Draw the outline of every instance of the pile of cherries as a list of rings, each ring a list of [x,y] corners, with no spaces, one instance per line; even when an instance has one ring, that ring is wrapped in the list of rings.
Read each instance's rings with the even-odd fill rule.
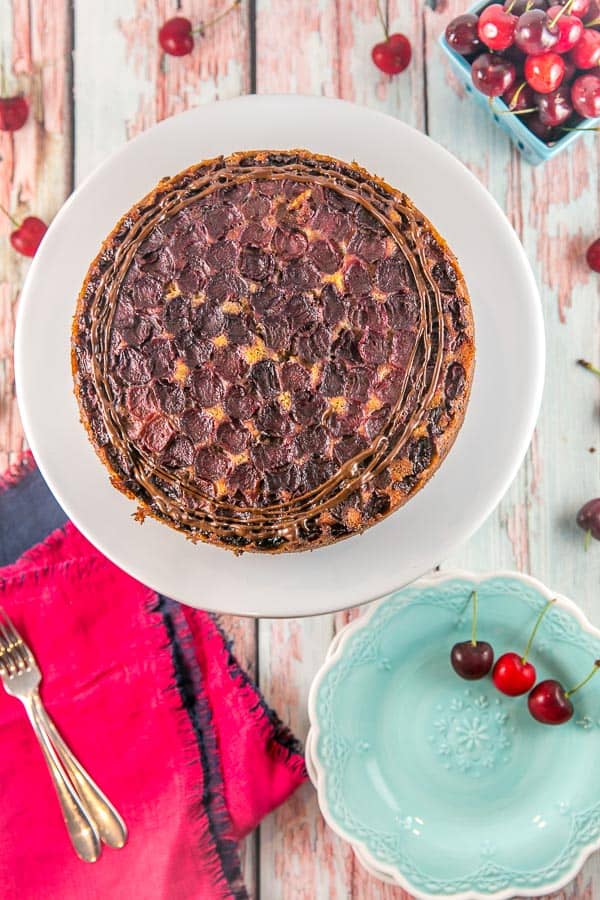
[[[600,116],[600,0],[506,0],[489,4],[479,14],[469,13],[461,15],[451,21],[446,30],[446,40],[451,48],[469,60],[473,85],[488,98],[502,98],[510,112],[520,116],[531,131],[547,144],[553,143],[571,129],[585,128],[585,120]]]
[[[523,654],[508,652],[501,655],[494,664],[494,650],[487,641],[477,641],[477,592],[473,591],[471,595],[473,606],[472,633],[470,640],[457,643],[452,647],[450,658],[452,666],[458,675],[467,680],[478,680],[486,676],[493,668],[492,677],[495,687],[504,694],[513,697],[528,693],[528,709],[533,718],[544,724],[553,725],[563,724],[572,718],[574,710],[570,697],[590,680],[600,668],[600,660],[595,661],[592,671],[572,689],[566,691],[561,683],[554,679],[546,679],[536,684],[537,673],[535,667],[528,659],[535,636],[543,618],[555,601],[549,601],[538,616]]]

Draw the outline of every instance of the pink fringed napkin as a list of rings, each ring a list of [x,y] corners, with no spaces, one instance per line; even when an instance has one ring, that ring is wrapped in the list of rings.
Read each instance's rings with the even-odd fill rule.
[[[203,612],[188,609],[156,594],[112,565],[69,523],[0,571],[0,601],[35,652],[43,673],[42,698],[73,751],[123,815],[129,830],[129,843],[120,851],[106,849],[94,866],[80,861],[72,850],[44,762],[20,704],[0,691],[0,880],[2,896],[46,900],[80,900],[130,898],[145,900],[245,898],[236,843],[305,779],[304,763],[294,739],[264,702],[256,687],[239,667],[215,619]],[[23,467],[23,478],[39,477],[30,464]],[[13,490],[21,479],[5,480],[4,492]]]

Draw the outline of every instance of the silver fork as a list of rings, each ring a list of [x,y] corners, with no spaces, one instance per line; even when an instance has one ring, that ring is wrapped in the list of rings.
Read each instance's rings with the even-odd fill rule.
[[[109,846],[119,848],[125,844],[127,837],[126,826],[114,807],[79,763],[65,743],[43,706],[38,691],[42,675],[31,651],[24,642],[4,610],[0,608],[0,675],[5,690],[23,703],[31,725],[38,739],[56,789],[67,828],[77,854],[85,861],[96,862],[101,852],[100,839]]]

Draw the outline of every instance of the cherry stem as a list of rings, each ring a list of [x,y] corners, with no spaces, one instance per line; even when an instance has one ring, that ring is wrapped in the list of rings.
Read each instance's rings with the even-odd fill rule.
[[[191,29],[191,34],[195,34],[204,35],[206,29],[212,27],[231,12],[235,8],[241,4],[241,0],[235,0],[228,7],[212,19],[206,22],[201,22],[197,29]]]
[[[584,550],[586,553],[589,549],[589,548],[591,541],[592,533],[591,529],[587,529],[585,533],[584,540]]]
[[[377,0],[376,4],[377,8],[377,13],[381,23],[384,33],[386,40],[389,40],[389,31],[388,24],[381,8],[380,1],[381,0]]]
[[[585,27],[588,28],[593,27],[597,27],[600,23],[600,17],[596,17],[598,18],[592,20],[589,22],[587,22]]]
[[[477,642],[476,638],[477,632],[477,624],[478,602],[477,592],[472,590],[471,597],[473,608],[472,629],[472,633],[471,642],[472,646],[476,646]]]
[[[4,206],[0,204],[0,210],[11,222],[16,228],[20,227],[20,223],[12,216]]]
[[[596,660],[594,663],[594,667],[588,675],[574,687],[565,693],[565,697],[569,697],[578,691],[590,681],[594,676],[597,672],[600,667],[600,660]]]
[[[527,114],[532,113],[537,111],[537,108],[528,108],[521,110],[515,110],[510,108],[507,110],[502,110],[498,111],[497,115],[509,115],[507,114],[518,116]]]
[[[582,359],[578,359],[577,364],[589,371],[598,376],[600,376],[600,370],[596,367],[590,362],[586,360]]]
[[[514,6],[516,2],[516,0],[511,0],[511,1],[507,9],[506,8],[506,13],[509,14],[511,13]]]
[[[527,660],[530,651],[536,634],[544,617],[550,608],[556,601],[553,599],[549,601],[540,613],[537,619],[528,641],[525,651],[521,659],[521,661],[524,665]]]
[[[561,127],[562,131],[570,132],[574,131],[595,132],[599,132],[600,128],[596,127],[574,127],[570,128],[566,127]]]
[[[514,93],[508,106],[509,110],[513,110],[522,92],[526,86],[526,81],[523,81],[521,85],[517,89]]]

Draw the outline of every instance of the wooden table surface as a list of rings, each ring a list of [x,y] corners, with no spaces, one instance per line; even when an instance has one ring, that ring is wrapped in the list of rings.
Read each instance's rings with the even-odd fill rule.
[[[543,408],[532,445],[512,488],[478,534],[443,566],[459,565],[478,570],[502,567],[530,572],[573,598],[600,624],[600,546],[583,553],[582,533],[573,526],[574,513],[584,501],[599,494],[600,383],[574,364],[581,355],[600,363],[600,277],[587,270],[583,256],[587,244],[600,234],[599,190],[600,140],[586,134],[571,151],[538,169],[523,163],[500,131],[464,97],[435,44],[449,19],[467,8],[467,0],[388,0],[389,29],[407,34],[413,46],[413,61],[405,74],[389,79],[373,67],[369,53],[382,34],[373,0],[247,0],[198,43],[192,56],[165,59],[155,37],[160,24],[177,10],[173,0],[0,0],[0,61],[7,93],[22,89],[32,100],[33,114],[25,128],[13,135],[0,133],[0,202],[19,216],[34,212],[49,221],[76,184],[125,141],[162,118],[205,102],[250,92],[311,94],[341,97],[391,114],[428,133],[468,165],[506,211],[525,246],[541,287],[548,342],[548,366]],[[243,848],[246,879],[251,896],[262,900],[332,898],[406,899],[407,893],[381,884],[361,871],[350,850],[328,830],[319,814],[313,789],[307,785],[263,824]],[[357,612],[306,620],[254,621],[230,618],[226,623],[241,659],[257,679],[268,700],[301,737],[307,732],[307,689],[335,631]],[[0,465],[3,469],[25,445],[14,394],[12,343],[20,286],[29,264],[8,246],[9,222],[0,219]],[[600,858],[596,855],[560,897],[571,900],[600,899]],[[207,0],[181,0],[182,12],[196,22],[209,18],[223,6]],[[495,302],[503,302],[497,286],[490,286]]]

